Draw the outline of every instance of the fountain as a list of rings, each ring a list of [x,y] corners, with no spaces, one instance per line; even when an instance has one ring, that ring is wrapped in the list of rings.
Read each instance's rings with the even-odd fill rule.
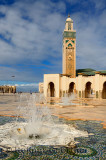
[[[76,94],[74,93],[69,94],[65,93],[63,97],[61,97],[60,102],[55,104],[58,106],[63,107],[67,106],[65,107],[70,106],[88,106],[88,104],[84,102],[83,101],[78,99]]]
[[[72,102],[76,97],[76,96],[73,92],[71,95],[67,94],[64,94],[64,97],[61,97],[60,101],[61,102],[57,104],[61,106],[61,107],[66,106],[75,105],[77,104]]]
[[[41,104],[45,104],[46,102],[44,96],[39,94],[32,94],[28,97],[27,95],[23,94],[22,94],[20,98],[20,105],[17,109],[17,116],[16,120],[10,123],[6,123],[6,124],[0,126],[0,140],[1,138],[0,144],[3,148],[8,147],[12,148],[12,150],[15,150],[16,148],[21,149],[25,149],[33,145],[70,145],[72,141],[72,143],[78,143],[74,141],[75,136],[76,137],[82,137],[80,136],[87,137],[89,134],[87,132],[78,130],[72,126],[59,121],[59,119],[51,115],[50,109],[45,105],[42,106]],[[64,104],[67,104],[67,99],[65,100],[66,96],[64,99],[66,103]],[[21,121],[19,117],[23,118],[22,119]]]

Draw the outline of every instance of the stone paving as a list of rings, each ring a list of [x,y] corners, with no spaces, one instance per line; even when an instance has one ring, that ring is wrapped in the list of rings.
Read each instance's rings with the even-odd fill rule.
[[[34,160],[60,160],[58,159],[65,160],[84,160],[105,160],[106,158],[105,152],[106,144],[105,139],[106,141],[106,130],[104,129],[106,126],[106,100],[84,99],[80,100],[76,100],[72,101],[77,105],[65,106],[60,106],[57,104],[52,105],[48,104],[48,106],[50,109],[52,114],[61,118],[60,120],[68,124],[72,123],[71,124],[81,130],[88,131],[86,132],[91,133],[95,134],[88,137],[81,137],[74,139],[79,142],[74,149],[70,148],[67,148],[63,146],[34,146],[28,149],[28,151],[24,151],[20,150],[19,151],[11,152],[5,151],[0,148],[0,159],[6,159],[10,160],[14,159],[29,160],[29,159]],[[0,94],[0,125],[13,121],[15,116],[19,113],[17,113],[17,108],[19,105],[25,105],[28,103],[26,101],[22,101],[21,104],[20,103],[20,95],[18,94]],[[44,107],[43,103],[41,106]],[[29,94],[26,95],[29,96]]]
[[[87,131],[88,133],[92,133],[87,137],[83,137],[75,138],[75,141],[80,142],[73,148],[72,148],[64,146],[42,146],[43,145],[36,146],[36,145],[29,148],[26,149],[28,150],[16,150],[11,152],[7,150],[2,150],[2,148],[0,148],[2,151],[0,154],[0,159],[13,160],[11,159],[22,160],[30,160],[28,159],[35,160],[105,160],[106,158],[105,152],[106,144],[106,131],[98,121],[85,121],[77,120],[69,121],[62,119],[59,120],[63,123],[70,124],[76,127],[81,130]],[[2,117],[1,115],[0,120],[0,125],[4,124],[8,122],[8,123],[14,120],[14,118],[12,117]]]
[[[64,118],[68,120],[92,120],[101,121],[101,124],[102,122],[104,128],[106,128],[106,101],[105,99],[101,100],[96,99],[79,99],[72,101],[77,105],[65,106],[61,106],[57,104],[52,105],[48,104],[49,108],[51,109],[51,113],[54,115],[58,116],[60,118]],[[15,116],[17,113],[17,108],[20,104],[20,94],[4,94],[4,96],[1,92],[0,97],[0,115],[3,116]],[[26,104],[27,103],[23,101],[21,104],[22,105]],[[27,93],[26,95],[28,96],[31,95]],[[43,104],[42,106],[44,106]]]

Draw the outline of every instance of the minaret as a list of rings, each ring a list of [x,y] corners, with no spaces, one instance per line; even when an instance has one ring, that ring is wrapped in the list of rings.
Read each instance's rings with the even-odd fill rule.
[[[66,18],[65,28],[63,34],[63,74],[68,75],[72,78],[75,78],[76,76],[76,32],[77,31],[73,30],[73,21],[70,17],[70,16],[69,14],[67,20]]]

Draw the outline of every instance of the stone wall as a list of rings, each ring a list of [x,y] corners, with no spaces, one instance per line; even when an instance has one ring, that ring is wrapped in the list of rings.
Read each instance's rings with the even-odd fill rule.
[[[88,98],[92,97],[97,98],[101,98],[106,99],[106,75],[95,74],[95,76],[83,76],[81,73],[78,77],[74,78],[71,78],[67,76],[59,74],[45,74],[44,77],[44,93],[45,97],[54,97],[58,98],[64,96],[66,94],[72,94],[70,93],[78,94],[76,95],[80,98]]]
[[[16,86],[0,86],[0,93],[16,93]]]

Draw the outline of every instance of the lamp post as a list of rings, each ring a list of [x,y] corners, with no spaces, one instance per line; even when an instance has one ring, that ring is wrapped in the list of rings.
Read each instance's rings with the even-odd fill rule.
[[[15,76],[14,75],[10,76],[13,78],[14,81]],[[14,88],[12,88],[13,93],[15,93]],[[14,87],[14,82],[13,85]]]

